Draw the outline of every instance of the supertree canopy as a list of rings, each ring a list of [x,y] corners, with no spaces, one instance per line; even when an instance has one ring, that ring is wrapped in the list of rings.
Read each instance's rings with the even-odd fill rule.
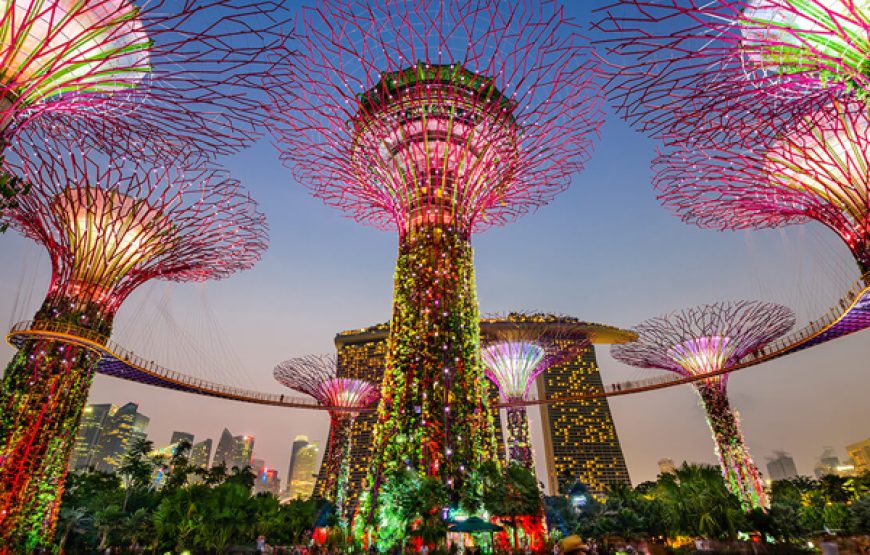
[[[825,109],[797,120],[767,148],[727,147],[690,148],[686,146],[674,148],[657,158],[654,182],[661,200],[685,220],[701,226],[719,229],[763,228],[815,220],[835,231],[848,246],[863,273],[870,271],[870,173],[870,133],[867,109],[862,101],[841,102],[835,101]]]
[[[703,142],[713,135],[719,141],[730,138],[743,142],[766,137],[769,132],[779,130],[779,125],[828,103],[830,95],[846,98],[865,98],[870,90],[870,8],[865,0],[631,0],[603,8],[604,18],[595,25],[601,33],[600,41],[611,66],[608,94],[622,116],[643,130],[662,137],[677,136],[680,140]]]
[[[612,346],[612,354],[618,361],[638,367],[664,369],[686,377],[707,376],[694,382],[707,414],[724,478],[731,492],[737,496],[746,510],[769,505],[757,468],[751,458],[740,431],[738,414],[730,406],[727,395],[727,373],[718,373],[787,332],[795,323],[794,313],[785,306],[755,301],[739,301],[701,306],[672,313],[645,321],[634,328],[639,337],[636,342]]]
[[[322,474],[327,481],[324,491],[329,499],[335,502],[339,516],[343,517],[343,504],[349,469],[349,459],[351,448],[351,428],[358,412],[353,409],[363,409],[375,403],[379,397],[377,386],[369,381],[358,379],[337,377],[337,367],[335,355],[309,355],[284,361],[274,369],[274,377],[280,383],[294,390],[311,396],[324,406],[331,408],[330,412],[331,424],[326,457],[323,464],[327,467]]]
[[[51,142],[58,134],[87,139],[104,149],[123,150],[141,157],[148,154],[152,136],[185,147],[192,143],[207,153],[228,153],[251,141],[264,113],[262,74],[270,69],[273,47],[281,41],[280,19],[286,17],[280,3],[245,0],[156,0],[139,5],[129,0],[10,0],[4,3],[0,17],[0,144],[5,147],[24,128],[42,140]],[[18,150],[25,155],[30,145],[22,145]]]
[[[551,1],[425,0],[418,2],[323,0],[300,12],[298,56],[283,79],[276,78],[270,89],[274,96],[274,131],[281,144],[282,158],[315,195],[358,220],[399,232],[399,250],[387,361],[375,437],[375,463],[368,485],[376,493],[386,475],[410,467],[441,479],[454,489],[469,469],[494,455],[492,422],[485,394],[486,384],[479,358],[479,317],[473,273],[472,233],[510,220],[545,203],[569,185],[571,174],[582,168],[602,121],[596,63],[560,7]]]
[[[569,323],[550,323],[529,321],[519,314],[514,315],[518,321],[512,321],[510,317],[498,323],[489,325],[481,354],[486,376],[497,386],[503,401],[507,405],[506,414],[508,451],[509,459],[529,468],[533,468],[533,460],[526,407],[517,403],[525,400],[536,378],[547,369],[577,357],[590,343],[590,339],[582,329]]]
[[[152,278],[176,281],[195,281],[220,278],[253,265],[265,250],[265,221],[246,192],[223,172],[196,166],[184,167],[182,159],[172,161],[180,165],[159,167],[140,163],[111,163],[98,153],[66,150],[36,153],[20,163],[6,162],[6,170],[39,184],[2,215],[3,222],[46,247],[52,264],[52,276],[47,297],[35,317],[34,327],[60,333],[25,340],[3,374],[0,401],[0,544],[26,546],[29,550],[51,539],[68,461],[99,353],[75,341],[77,336],[105,342],[111,330],[113,318],[121,303],[137,286]]]

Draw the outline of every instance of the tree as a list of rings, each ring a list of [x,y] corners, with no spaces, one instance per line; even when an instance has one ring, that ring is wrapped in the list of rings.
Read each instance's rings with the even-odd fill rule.
[[[84,507],[62,507],[59,513],[59,521],[57,530],[61,535],[58,544],[62,552],[65,549],[71,533],[83,533],[89,529],[94,519],[90,515],[88,509]]]
[[[515,549],[519,546],[518,537],[518,517],[527,516],[538,516],[542,514],[543,508],[543,496],[539,488],[536,477],[530,470],[519,464],[511,463],[501,473],[494,462],[488,462],[481,465],[483,504],[489,512],[500,517],[504,523],[512,529]]]
[[[122,477],[125,490],[124,502],[121,508],[125,512],[131,494],[134,490],[147,488],[150,484],[154,467],[154,463],[150,456],[153,450],[153,442],[143,438],[135,439],[122,459],[121,464],[118,468],[118,474]]]
[[[656,490],[656,496],[662,504],[662,516],[670,534],[679,533],[691,536],[733,539],[744,518],[739,500],[727,490],[718,468],[705,465],[690,465],[685,463],[674,473],[660,476]]]
[[[855,533],[870,534],[870,494],[866,494],[852,504],[850,511],[850,526]]]

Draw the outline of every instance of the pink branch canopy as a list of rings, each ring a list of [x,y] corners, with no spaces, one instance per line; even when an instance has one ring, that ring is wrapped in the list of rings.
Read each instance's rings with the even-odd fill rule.
[[[112,161],[99,152],[65,148],[55,151],[40,151],[22,160],[6,158],[4,170],[37,185],[17,200],[17,205],[2,212],[2,221],[46,247],[52,262],[53,276],[49,294],[96,303],[113,312],[133,289],[152,278],[176,281],[197,281],[221,278],[253,266],[261,257],[267,246],[267,230],[264,216],[246,191],[223,171],[196,164],[187,164],[184,158],[169,159],[164,166],[122,159]]]
[[[274,64],[274,47],[281,42],[282,20],[287,17],[281,2],[256,2],[249,0],[154,0],[140,6],[129,0],[11,0],[0,17],[0,126],[3,142],[15,144],[14,137],[24,128],[48,143],[58,134],[86,138],[105,149],[147,155],[150,137],[157,136],[182,148],[193,145],[208,155],[230,153],[250,143],[257,135],[265,110],[262,77]]]
[[[312,354],[287,360],[276,366],[273,372],[276,381],[289,388],[312,397],[324,406],[347,409],[366,408],[379,399],[379,391],[375,384],[366,380],[337,377],[337,361],[334,355],[316,355]]]
[[[612,346],[611,353],[616,360],[632,366],[667,370],[688,377],[704,375],[721,370],[783,335],[796,324],[793,310],[781,305],[757,301],[735,301],[710,304],[674,312],[644,321],[633,328],[638,334],[638,341]],[[705,383],[726,389],[727,373],[706,378]]]
[[[685,220],[700,226],[721,229],[764,228],[816,220],[835,231],[849,247],[860,267],[866,271],[870,266],[870,147],[870,129],[866,105],[861,101],[835,102],[815,114],[798,119],[765,148],[717,147],[699,148],[676,146],[659,156],[654,163],[655,171],[654,183],[662,202]]]
[[[282,161],[293,168],[295,177],[328,204],[339,207],[355,219],[402,232],[415,223],[451,223],[469,232],[504,223],[545,203],[568,186],[571,175],[583,167],[603,119],[596,61],[561,8],[551,1],[447,0],[393,1],[319,0],[315,7],[302,9],[298,22],[298,57],[270,85],[274,106],[271,127],[280,144]]]
[[[539,321],[523,313],[513,313],[506,316],[487,317],[496,320],[485,329],[481,357],[485,374],[499,389],[501,396],[506,402],[525,399],[536,378],[548,369],[577,357],[592,343],[589,336],[580,326],[564,320],[551,322]]]
[[[792,119],[830,103],[830,97],[865,97],[870,89],[867,60],[870,53],[870,20],[863,0],[629,0],[600,9],[604,16],[594,27],[601,33],[597,37],[608,66],[607,94],[621,116],[650,135],[687,141],[759,141]]]

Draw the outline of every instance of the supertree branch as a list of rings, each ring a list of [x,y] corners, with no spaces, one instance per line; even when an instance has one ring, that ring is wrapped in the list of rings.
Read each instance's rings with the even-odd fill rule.
[[[719,229],[765,228],[816,220],[836,232],[850,249],[862,273],[870,270],[870,170],[870,122],[864,102],[834,102],[824,109],[799,119],[766,148],[717,147],[695,148],[681,145],[671,148],[656,159],[654,183],[662,202],[686,221],[704,227]]]
[[[535,379],[548,369],[578,356],[590,345],[590,339],[581,326],[570,322],[554,322],[536,321],[529,315],[522,313],[513,313],[503,316],[486,316],[491,321],[483,338],[482,358],[486,375],[498,388],[505,402],[524,400]]]
[[[126,297],[139,285],[153,278],[175,281],[197,281],[222,278],[234,272],[247,269],[259,260],[266,247],[265,219],[241,184],[222,171],[199,166],[186,167],[173,165],[153,166],[136,162],[111,162],[95,152],[85,153],[62,149],[18,161],[7,161],[5,171],[40,185],[20,199],[17,206],[6,210],[2,217],[10,226],[43,245],[49,253],[53,272],[48,299],[57,304],[73,304],[82,315],[76,325],[99,325],[91,318],[103,315],[111,317]],[[47,318],[58,318],[54,310]]]
[[[182,159],[172,161],[180,166],[156,167],[136,162],[112,162],[95,153],[79,153],[76,149],[58,152],[41,151],[16,164],[7,160],[5,169],[39,185],[3,213],[3,222],[47,247],[53,270],[49,291],[34,319],[64,325],[69,335],[93,332],[107,339],[119,304],[137,286],[151,278],[181,281],[194,281],[219,278],[249,267],[260,258],[266,243],[265,219],[238,183],[219,171],[195,166],[184,168]],[[67,464],[99,354],[70,341],[53,338],[26,340],[4,371],[0,393],[0,545],[19,545],[31,550],[49,543],[53,532]]]
[[[270,89],[274,97],[273,129],[281,144],[282,159],[294,169],[295,176],[325,202],[345,210],[352,218],[381,227],[406,231],[414,222],[447,220],[467,231],[502,224],[546,202],[569,185],[570,175],[581,168],[591,153],[592,142],[603,120],[596,63],[573,26],[552,2],[477,0],[426,0],[416,3],[339,1],[321,3],[300,13],[297,48],[299,55]]]
[[[551,367],[577,357],[590,343],[589,337],[576,325],[566,322],[534,322],[527,314],[515,313],[498,319],[497,323],[489,324],[481,355],[485,374],[498,388],[502,398],[507,403],[524,400],[537,377]],[[512,406],[507,408],[508,451],[509,459],[530,468],[534,467],[526,409],[522,406]]]
[[[106,148],[146,156],[152,134],[181,148],[192,143],[208,154],[231,152],[254,140],[265,110],[262,77],[275,64],[274,48],[281,42],[282,22],[288,17],[280,2],[255,2],[248,0],[158,0],[139,6],[129,0],[100,0],[73,2],[66,0],[16,0],[7,4],[0,18],[0,142],[5,146],[24,128],[49,142],[59,133],[74,135]]]
[[[343,504],[349,472],[349,459],[351,448],[351,428],[358,413],[352,409],[363,409],[375,403],[379,397],[379,392],[375,384],[366,380],[337,377],[337,361],[335,355],[308,355],[283,361],[274,370],[273,375],[278,382],[287,387],[312,397],[324,406],[334,408],[330,412],[331,423],[327,451],[324,459],[326,484],[323,489],[327,498],[336,503],[337,511],[340,518],[344,518]]]
[[[600,9],[603,18],[595,24],[603,57],[609,62],[607,92],[618,113],[638,128],[658,137],[674,136],[683,141],[730,140],[744,141],[763,139],[770,130],[827,102],[829,95],[865,97],[870,87],[870,73],[867,69],[869,21],[864,6],[857,0],[655,0],[631,0]]]
[[[795,323],[794,313],[785,306],[755,301],[737,301],[702,306],[675,312],[648,320],[633,328],[639,334],[636,342],[613,346],[611,350],[615,359],[632,366],[664,369],[686,377],[701,376],[719,371],[786,333]],[[768,501],[756,467],[749,454],[740,431],[738,417],[729,405],[726,392],[727,373],[707,377],[694,383],[708,416],[708,423],[712,431],[724,478],[729,488],[740,500],[744,508],[767,507]]]

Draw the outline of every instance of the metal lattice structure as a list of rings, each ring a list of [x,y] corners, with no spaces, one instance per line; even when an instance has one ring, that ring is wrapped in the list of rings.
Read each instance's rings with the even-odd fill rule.
[[[284,386],[314,398],[323,406],[338,409],[330,411],[331,424],[327,450],[328,457],[323,462],[327,469],[322,474],[327,482],[324,489],[329,499],[336,503],[339,517],[343,518],[343,504],[348,476],[348,458],[351,452],[350,433],[353,422],[357,415],[352,409],[364,409],[375,403],[380,395],[377,387],[374,383],[361,379],[337,377],[337,361],[335,355],[309,355],[283,361],[274,370],[274,378]]]
[[[633,328],[639,335],[637,342],[614,346],[610,349],[615,359],[632,366],[663,369],[688,377],[707,374],[732,365],[749,354],[760,351],[764,346],[785,334],[795,323],[794,313],[785,306],[755,301],[739,301],[707,305],[675,312],[645,321]],[[727,374],[719,374],[694,383],[707,414],[725,481],[732,493],[736,495],[746,510],[758,507],[766,508],[769,503],[756,467],[744,442],[737,413],[731,409],[727,395]]]
[[[827,104],[831,96],[866,98],[870,85],[866,61],[870,48],[870,13],[862,0],[631,0],[599,9],[603,16],[595,26],[602,51],[609,64],[608,94],[618,113],[638,128],[658,137],[676,137],[684,141],[704,142],[710,138],[743,142],[761,140],[794,118]]]
[[[553,2],[474,0],[426,1],[415,3],[341,1],[317,3],[317,7],[300,11],[298,56],[287,69],[289,75],[272,83],[275,107],[274,131],[279,140],[282,160],[294,170],[294,176],[317,196],[361,222],[404,232],[425,209],[451,211],[450,222],[468,232],[502,224],[547,202],[568,186],[571,175],[584,167],[603,119],[596,64],[576,28]]]
[[[863,274],[870,269],[870,170],[870,121],[865,104],[859,101],[845,102],[836,101],[823,110],[797,120],[769,148],[711,147],[703,148],[675,147],[656,159],[654,182],[662,202],[686,221],[702,227],[721,229],[766,228],[815,220],[835,231],[850,249]]]
[[[603,119],[597,61],[561,8],[552,1],[428,0],[417,2],[322,0],[299,13],[295,62],[270,81],[274,107],[271,123],[284,162],[314,195],[360,222],[398,231],[400,239],[391,333],[375,441],[376,459],[369,482],[373,493],[366,521],[374,521],[378,490],[385,479],[409,465],[456,488],[477,464],[494,456],[494,439],[479,354],[479,319],[473,273],[472,233],[507,222],[546,203],[569,185],[571,175],[583,167]]]
[[[560,364],[581,354],[591,343],[582,326],[568,323],[556,325],[549,322],[536,322],[522,314],[511,314],[497,326],[490,326],[490,331],[484,335],[481,356],[485,374],[498,388],[503,401],[508,404],[526,400],[530,389],[538,376],[549,368]],[[509,459],[529,468],[534,466],[526,406],[509,406],[506,410],[507,446]]]
[[[265,112],[262,76],[273,66],[275,48],[281,41],[282,21],[289,18],[280,2],[256,2],[249,0],[155,0],[139,5],[129,0],[95,0],[84,2],[65,0],[13,0],[4,6],[0,26],[0,143],[15,145],[14,138],[25,131],[27,136],[16,150],[26,154],[32,143],[52,142],[57,135],[76,136],[107,149],[141,157],[148,154],[154,138],[174,143],[176,148],[195,146],[207,154],[232,152],[256,139]]]
[[[2,221],[46,247],[53,266],[49,292],[34,320],[52,325],[66,324],[107,339],[116,310],[133,289],[150,279],[193,281],[220,278],[252,266],[266,249],[265,219],[247,193],[224,172],[194,165],[185,167],[183,158],[172,160],[172,166],[155,167],[145,163],[108,160],[100,153],[64,149],[56,152],[41,151],[16,164],[7,160],[4,170],[40,184],[18,200],[17,205],[4,211]],[[53,337],[26,339],[4,372],[0,396],[0,544],[30,546],[42,545],[51,539],[69,456],[95,368],[103,355],[100,350],[80,342],[73,331]]]

